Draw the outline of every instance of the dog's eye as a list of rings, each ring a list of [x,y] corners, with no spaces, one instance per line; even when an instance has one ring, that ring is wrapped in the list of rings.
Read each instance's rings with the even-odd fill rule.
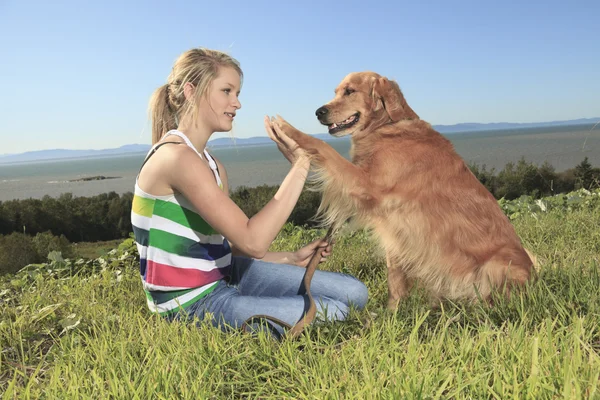
[[[345,96],[346,94],[346,96],[351,94],[355,92],[355,90],[350,88],[346,88],[344,94]]]

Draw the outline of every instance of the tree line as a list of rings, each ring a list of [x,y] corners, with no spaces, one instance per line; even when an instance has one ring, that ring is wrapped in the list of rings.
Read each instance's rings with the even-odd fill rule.
[[[527,162],[522,158],[516,163],[508,162],[501,171],[497,172],[493,169],[488,170],[485,165],[469,164],[470,169],[483,185],[498,199],[504,198],[510,200],[526,195],[538,198],[568,192],[582,188],[589,189],[600,187],[600,168],[594,168],[586,156],[583,161],[575,167],[562,172],[556,172],[554,167],[546,161],[540,166]]]

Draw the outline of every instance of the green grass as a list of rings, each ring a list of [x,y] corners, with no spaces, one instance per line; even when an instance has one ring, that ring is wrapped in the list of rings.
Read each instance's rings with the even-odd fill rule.
[[[209,326],[166,322],[148,313],[130,242],[96,261],[57,262],[24,270],[16,276],[4,277],[0,285],[0,391],[4,398],[183,399],[225,398],[278,398],[387,399],[454,398],[493,399],[600,398],[600,208],[596,200],[573,207],[571,199],[545,212],[531,212],[532,202],[512,211],[513,222],[525,244],[541,258],[540,277],[528,286],[525,292],[508,300],[496,299],[495,306],[444,303],[440,309],[431,309],[424,295],[416,289],[395,314],[384,309],[387,292],[384,260],[364,232],[346,234],[338,239],[331,259],[321,268],[352,273],[368,285],[371,296],[366,310],[353,313],[346,322],[312,326],[296,341],[275,342],[264,335],[252,336],[242,333],[224,334]],[[288,225],[273,245],[273,250],[293,249],[325,233],[321,230],[306,230]]]

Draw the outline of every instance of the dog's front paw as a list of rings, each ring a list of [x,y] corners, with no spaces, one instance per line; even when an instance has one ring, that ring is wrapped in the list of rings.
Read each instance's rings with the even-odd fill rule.
[[[278,116],[273,119],[272,122],[275,125],[288,137],[295,141],[301,146],[310,136],[302,132],[295,128],[289,123],[284,119],[278,115]]]

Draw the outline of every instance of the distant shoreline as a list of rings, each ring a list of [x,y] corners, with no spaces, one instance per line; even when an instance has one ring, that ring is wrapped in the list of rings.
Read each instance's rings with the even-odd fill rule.
[[[135,157],[146,154],[146,151],[139,152],[131,152],[115,154],[103,154],[88,156],[81,156],[69,157],[53,158],[30,160],[7,162],[3,162],[0,157],[0,167],[17,166],[19,165],[47,163],[62,162],[82,160],[89,159],[97,159],[118,158],[132,156],[130,157]]]
[[[68,182],[81,182],[94,181],[112,179],[119,179],[123,177],[114,177],[108,176],[99,175],[101,176],[96,176],[86,177],[75,179],[68,180]]]

